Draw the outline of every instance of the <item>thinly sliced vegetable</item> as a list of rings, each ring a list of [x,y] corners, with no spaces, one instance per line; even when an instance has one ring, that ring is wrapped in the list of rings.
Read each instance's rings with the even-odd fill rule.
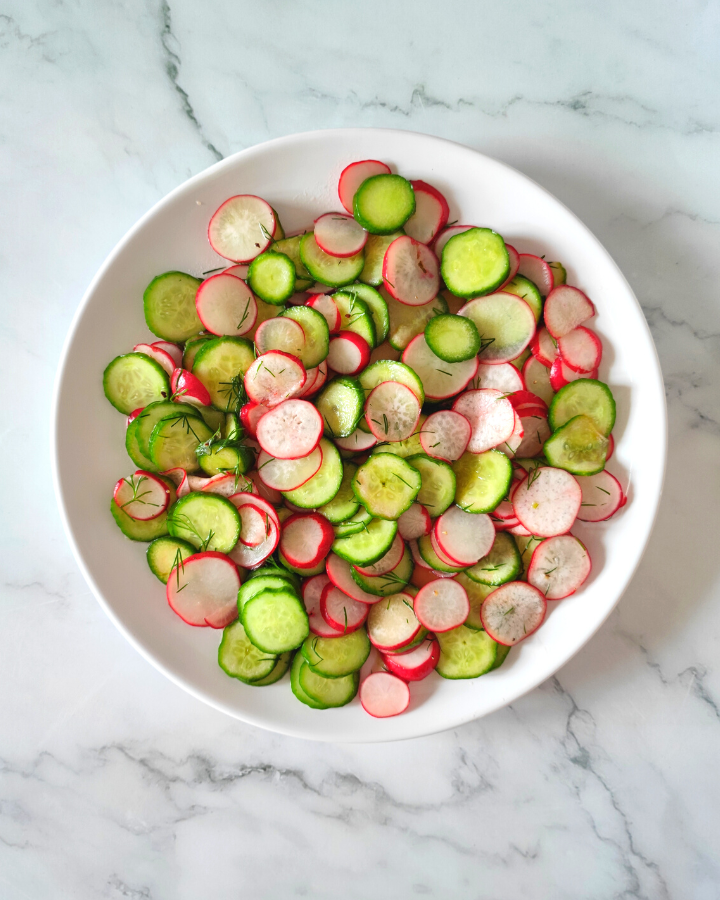
[[[487,635],[500,644],[513,646],[531,635],[542,623],[546,614],[547,604],[544,596],[538,589],[527,583],[516,581],[504,584],[491,593],[483,603],[481,611],[482,621]]]
[[[196,626],[208,626],[222,629],[237,617],[236,596],[241,583],[235,563],[222,553],[209,551],[196,554],[173,568],[167,581],[166,590],[168,604],[186,623]]]
[[[220,255],[237,263],[249,262],[266,250],[271,243],[277,227],[278,221],[272,208],[265,200],[253,195],[237,195],[224,202],[212,216],[208,230],[208,238],[213,250]]]

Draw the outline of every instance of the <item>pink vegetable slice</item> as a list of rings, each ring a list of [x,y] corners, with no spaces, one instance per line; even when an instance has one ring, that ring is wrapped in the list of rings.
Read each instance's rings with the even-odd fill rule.
[[[268,516],[259,507],[247,503],[238,508],[241,524],[240,542],[250,548],[255,548],[261,545],[269,536],[272,527]]]
[[[574,476],[565,470],[547,466],[538,468],[515,489],[513,496],[513,507],[516,515],[520,522],[530,533],[543,537],[550,537],[568,532],[576,519],[582,499],[582,491]]]
[[[174,612],[188,624],[199,627],[223,628],[237,617],[237,595],[240,585],[240,577],[235,563],[226,555],[212,551],[192,555],[170,573],[166,587],[167,601]]]
[[[159,364],[166,372],[171,377],[178,364],[174,357],[164,349],[153,344],[141,343],[134,346],[133,352],[137,353],[141,353],[149,357]]]
[[[583,326],[578,326],[558,339],[558,348],[559,354],[563,361],[568,367],[577,372],[588,372],[598,368],[602,357],[602,343],[595,333]]]
[[[328,520],[319,514],[312,513],[308,514],[296,514],[287,519],[282,525],[280,544],[280,550],[289,563],[297,568],[312,569],[327,555],[334,540],[334,531]]]
[[[433,249],[438,259],[442,257],[442,251],[445,245],[450,239],[450,238],[469,230],[476,226],[468,225],[455,225],[444,228],[437,236],[433,244]]]
[[[389,572],[399,564],[404,552],[405,546],[401,535],[397,533],[390,548],[384,556],[375,563],[368,566],[354,566],[355,570],[363,575],[370,576],[380,576]]]
[[[466,590],[460,583],[452,579],[438,579],[428,583],[417,592],[414,604],[415,613],[422,625],[430,631],[436,633],[441,633],[460,626],[465,622],[470,611],[470,604]]]
[[[208,278],[198,287],[195,302],[198,315],[205,329],[215,335],[240,336],[247,334],[254,327],[257,317],[257,303],[251,290],[245,282],[234,275],[223,272]]]
[[[416,207],[413,214],[403,227],[404,232],[415,240],[426,245],[430,244],[438,234],[446,225],[449,218],[449,206],[444,196],[434,187],[421,180],[410,181],[414,191]]]
[[[348,375],[355,375],[364,369],[369,363],[371,348],[363,337],[351,331],[342,331],[337,335],[330,338],[327,362],[330,368],[339,374]]]
[[[413,607],[413,598],[411,594],[402,591],[387,597],[379,598],[383,601],[373,605],[369,613],[367,623],[367,630],[371,643],[380,650],[393,650],[401,648],[414,640],[422,627],[415,614]]]
[[[578,519],[587,522],[597,522],[607,520],[624,505],[625,497],[619,481],[611,474],[606,469],[594,475],[586,476],[576,476],[582,492],[581,508],[578,514]]]
[[[564,336],[587,320],[595,315],[594,305],[584,292],[575,287],[567,285],[560,285],[552,290],[548,295],[544,304],[543,313],[545,324],[549,332],[556,340]]]
[[[277,227],[277,219],[271,206],[263,199],[254,195],[237,195],[224,202],[212,216],[208,229],[208,238],[212,247],[220,256],[238,263],[250,262],[270,246]]]
[[[543,327],[538,329],[530,345],[530,349],[533,356],[541,363],[549,369],[558,356],[557,343],[546,328]]]
[[[170,500],[170,494],[167,486],[162,480],[151,473],[142,470],[138,470],[128,478],[122,478],[116,483],[113,496],[115,503],[131,518],[137,521],[149,521],[158,517],[168,508]]]
[[[398,382],[388,381],[380,384],[371,391],[366,401],[365,408],[366,421],[374,437],[379,441],[403,441],[410,437],[414,432],[418,423],[421,411],[421,405],[415,393],[407,386]]]
[[[591,572],[591,559],[584,545],[574,535],[560,535],[542,541],[534,550],[528,570],[527,577],[528,582],[539,590],[547,600],[559,600],[571,595],[585,582]]]
[[[281,316],[275,316],[262,322],[258,327],[255,336],[255,344],[258,355],[262,355],[270,351],[279,351],[289,354],[297,359],[301,354],[305,346],[306,338],[304,330],[300,324],[292,319]]]
[[[438,292],[440,283],[438,259],[430,248],[406,235],[398,238],[389,245],[384,258],[382,276],[386,288],[393,298],[401,303],[411,306],[421,306],[433,300]]]
[[[545,443],[549,438],[551,434],[546,415],[538,411],[530,415],[520,416],[523,429],[523,439],[515,453],[515,457],[520,458],[535,457],[541,453]]]
[[[323,294],[313,294],[308,301],[306,305],[316,310],[322,314],[326,320],[330,334],[335,334],[340,330],[341,322],[341,315],[337,305],[331,295]]]
[[[527,390],[539,397],[547,406],[551,402],[554,392],[550,380],[550,373],[548,367],[531,355],[526,361],[523,367],[523,376]]]
[[[453,403],[453,410],[465,416],[471,425],[472,434],[467,448],[469,452],[479,454],[500,445],[512,435],[515,427],[515,414],[512,405],[500,391],[488,389],[466,391]]]
[[[170,342],[161,340],[153,342],[150,346],[164,351],[170,355],[174,362],[175,367],[180,367],[182,364],[183,351],[177,344]]]
[[[440,654],[439,642],[434,639],[421,641],[419,646],[405,653],[393,653],[381,654],[384,667],[391,673],[397,676],[406,682],[423,680],[436,668]]]
[[[321,613],[321,599],[323,592],[327,586],[332,586],[327,576],[322,573],[305,580],[302,589],[302,599],[308,614],[309,626],[312,633],[322,637],[338,637],[342,635],[342,631],[336,629],[326,622]]]
[[[472,380],[471,386],[476,389],[495,389],[507,393],[524,390],[526,386],[524,378],[515,366],[508,362],[495,365],[480,363],[476,374]]]
[[[178,402],[190,403],[199,406],[210,406],[212,402],[209,392],[197,377],[185,369],[179,368],[173,371],[170,382],[174,400]]]
[[[453,505],[434,521],[434,534],[439,547],[455,566],[465,567],[472,566],[489,552],[494,542],[495,530],[489,515],[468,513],[457,506]]]
[[[326,568],[327,574],[333,584],[350,597],[368,605],[374,605],[385,598],[368,593],[358,586],[352,577],[350,564],[334,553],[330,553],[326,562]]]
[[[388,672],[373,672],[360,685],[359,695],[361,703],[366,712],[377,718],[391,717],[403,713],[408,707],[410,700],[410,692],[406,683],[400,678]]]
[[[510,266],[508,277],[498,290],[503,290],[504,286],[513,280],[519,272],[520,262],[520,255],[516,249],[513,246],[506,243],[506,249],[508,253]]]
[[[364,248],[368,238],[368,234],[352,216],[339,213],[326,213],[315,220],[314,227],[315,240],[321,250],[334,257],[343,258],[354,256]]]
[[[338,185],[338,193],[341,203],[348,213],[353,214],[353,202],[354,196],[360,186],[367,178],[382,174],[390,174],[390,169],[385,163],[371,159],[350,163],[341,173]]]
[[[531,254],[520,254],[518,273],[534,283],[543,297],[547,296],[554,286],[554,277],[552,269],[546,261],[535,255]]]
[[[546,599],[538,589],[527,583],[515,581],[502,585],[486,597],[481,608],[481,619],[486,632],[496,642],[505,646],[513,646],[531,635],[543,622],[546,614],[547,606]]]
[[[313,405],[306,400],[292,399],[281,403],[261,418],[257,426],[257,439],[263,450],[277,459],[297,459],[308,455],[319,443],[323,430],[323,421],[321,415]]]
[[[244,375],[245,388],[249,398],[268,407],[275,407],[297,394],[304,387],[306,380],[306,372],[300,360],[290,354],[277,350],[271,350],[256,358]]]
[[[257,470],[260,478],[266,486],[278,491],[288,491],[295,490],[304,484],[317,473],[322,463],[323,455],[319,444],[307,456],[296,459],[276,459],[261,449],[257,462]]]
[[[398,518],[398,533],[403,540],[408,541],[415,541],[420,537],[430,533],[432,526],[432,521],[428,511],[421,503],[415,502]]]
[[[450,363],[443,360],[434,353],[426,341],[424,333],[413,338],[403,352],[402,362],[413,370],[421,380],[426,398],[430,400],[446,399],[457,394],[464,389],[474,377],[479,365],[477,356],[465,361]]]
[[[352,434],[344,438],[336,438],[334,441],[337,447],[344,450],[354,452],[361,452],[370,449],[378,443],[378,439],[371,433],[364,432],[358,427]]]
[[[321,596],[320,605],[320,611],[323,618],[330,627],[343,634],[349,633],[358,629],[367,619],[369,606],[349,597],[331,583],[328,583]]]
[[[570,382],[583,378],[588,378],[597,379],[598,375],[597,369],[587,372],[579,372],[572,369],[564,363],[562,358],[559,355],[555,360],[550,370],[550,382],[552,389],[556,392]]]
[[[423,425],[420,435],[420,441],[423,451],[431,457],[449,461],[454,461],[460,458],[466,450],[472,433],[472,428],[467,418],[459,412],[451,410],[442,410],[428,416]]]

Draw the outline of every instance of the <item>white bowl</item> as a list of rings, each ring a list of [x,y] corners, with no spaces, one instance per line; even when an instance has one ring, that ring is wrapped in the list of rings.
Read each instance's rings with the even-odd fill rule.
[[[554,674],[590,639],[613,609],[637,567],[652,528],[661,493],[666,449],[666,414],[662,378],[653,342],[636,298],[613,260],[589,230],[554,197],[520,173],[471,149],[438,138],[395,130],[345,129],[292,135],[245,150],[197,175],[168,195],[140,220],[115,248],[89,287],[70,330],[59,369],[54,406],[54,473],[58,499],[71,545],[89,586],[115,625],[150,662],[188,692],[232,716],[273,731],[317,740],[365,742],[410,738],[449,729],[504,707]],[[380,721],[364,713],[357,699],[341,710],[313,711],[294,699],[288,680],[259,690],[227,677],[216,664],[219,631],[187,627],[166,605],[163,588],[147,568],[144,545],[125,540],[107,509],[115,480],[133,469],[124,450],[124,419],[103,397],[102,370],[112,358],[151,336],[143,319],[142,292],[153,275],[175,269],[198,274],[225,264],[210,248],[206,236],[209,217],[225,198],[241,192],[262,195],[277,209],[288,234],[305,227],[320,213],[339,208],[337,185],[340,170],[352,160],[379,157],[408,178],[427,180],[444,193],[450,203],[452,221],[492,226],[521,252],[535,252],[565,263],[569,282],[586,290],[599,311],[593,325],[603,338],[604,354],[600,377],[609,383],[617,400],[616,451],[609,467],[629,489],[629,504],[609,523],[576,526],[575,532],[588,545],[594,563],[591,578],[577,595],[554,604],[542,629],[513,651],[500,669],[473,681],[447,681],[434,674],[412,687],[411,708],[401,716]]]

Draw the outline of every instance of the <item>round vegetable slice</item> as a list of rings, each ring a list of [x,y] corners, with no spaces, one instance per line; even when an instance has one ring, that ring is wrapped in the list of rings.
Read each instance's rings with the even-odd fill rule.
[[[489,516],[468,513],[456,506],[452,506],[434,521],[434,532],[437,543],[444,554],[449,557],[450,563],[459,566],[472,566],[491,550],[495,536],[495,530]]]
[[[254,259],[249,268],[248,283],[255,294],[267,303],[275,305],[281,305],[295,293],[296,285],[296,268],[290,257],[274,249],[270,252],[263,253]]]
[[[320,248],[329,255],[341,258],[350,257],[362,251],[367,241],[368,234],[352,216],[339,213],[326,213],[315,220],[314,227],[315,240]]]
[[[548,466],[539,468],[520,483],[513,493],[513,509],[520,522],[531,534],[543,537],[549,537],[566,533],[570,530],[580,509],[582,494],[579,484],[570,473],[561,469]]]
[[[292,319],[282,316],[276,316],[261,323],[257,329],[254,340],[258,354],[262,355],[272,350],[280,351],[299,359],[303,351],[305,343],[305,334],[301,325]]]
[[[552,268],[544,259],[532,254],[520,254],[518,273],[525,278],[532,282],[538,289],[542,297],[546,297],[552,290],[554,286],[554,277]]]
[[[453,461],[460,458],[466,450],[472,433],[472,428],[467,418],[459,412],[451,410],[442,410],[428,416],[423,426],[420,436],[420,443],[425,453],[432,457],[448,461]]]
[[[471,387],[477,389],[493,389],[498,390],[505,394],[525,389],[525,378],[512,363],[491,364],[479,363],[477,372],[471,383]]]
[[[384,519],[395,520],[410,506],[417,496],[422,483],[420,473],[403,459],[393,454],[380,454],[371,457],[357,469],[353,481],[353,490],[360,501],[372,515]]]
[[[186,273],[171,271],[158,276],[151,281],[143,294],[144,316],[149,329],[159,337],[167,341],[185,341],[203,329],[197,314],[195,303],[196,292],[202,281]]]
[[[434,317],[426,326],[424,334],[427,344],[435,355],[446,362],[455,363],[471,359],[477,355],[481,348],[481,342],[474,322],[469,318],[457,315],[445,314]]]
[[[591,571],[591,559],[584,545],[572,535],[560,535],[543,541],[537,546],[532,556],[527,575],[528,583],[539,589],[547,600],[559,600],[571,595],[585,582]]]
[[[578,519],[587,522],[594,522],[603,521],[609,518],[620,508],[624,505],[625,497],[621,486],[617,479],[606,470],[590,476],[575,476],[582,490],[582,499]]]
[[[415,540],[424,535],[429,534],[432,526],[432,521],[429,512],[422,504],[415,502],[398,518],[398,533],[402,539],[408,541]]]
[[[497,288],[506,280],[510,270],[509,255],[502,237],[491,229],[474,227],[466,231],[454,234],[445,244],[442,250],[441,272],[446,285],[455,295],[468,298],[488,294]]]
[[[255,358],[252,345],[246,338],[218,337],[203,343],[195,357],[193,365],[193,374],[198,377],[208,391],[215,407],[225,411],[237,411],[241,405],[240,389],[243,376]]]
[[[320,611],[327,624],[342,634],[350,633],[363,625],[367,618],[368,612],[368,605],[349,597],[331,583],[328,583],[322,593],[320,601]]]
[[[576,372],[585,373],[595,370],[599,366],[602,356],[602,345],[600,339],[590,330],[582,326],[578,326],[558,339],[558,348],[559,354],[566,365]]]
[[[198,288],[195,299],[197,313],[204,328],[214,335],[241,336],[252,330],[257,318],[257,303],[251,290],[244,281],[231,274],[223,272],[206,279]]]
[[[383,718],[398,715],[405,711],[409,705],[410,699],[410,691],[405,681],[395,675],[388,672],[374,672],[365,678],[360,687],[360,701],[366,712],[377,718]]]
[[[352,256],[345,258],[336,257],[326,253],[319,247],[313,233],[308,233],[300,241],[300,258],[313,279],[323,284],[336,287],[353,282],[361,273],[364,263],[364,256],[362,251]]]
[[[153,402],[170,398],[170,387],[168,377],[162,366],[149,357],[141,353],[129,353],[115,358],[105,369],[103,377],[103,386],[105,395],[112,405],[122,413],[128,415],[138,408],[143,408]]]
[[[595,379],[581,378],[560,389],[553,399],[549,410],[548,421],[551,429],[555,431],[576,416],[581,415],[589,417],[599,431],[606,436],[610,434],[614,425],[616,412],[615,403],[612,393],[606,384]]]
[[[411,182],[415,196],[415,211],[405,224],[404,229],[407,234],[415,240],[424,244],[430,244],[442,229],[446,226],[449,216],[449,206],[444,196],[434,187],[421,180],[415,180]]]
[[[383,281],[391,296],[398,301],[409,306],[422,306],[433,300],[437,294],[440,286],[438,261],[432,249],[406,235],[398,238],[391,244],[386,253],[383,265]]]
[[[341,173],[338,184],[338,195],[341,203],[348,213],[353,214],[353,201],[355,194],[362,183],[370,177],[380,174],[390,174],[390,168],[383,162],[371,159],[354,162],[345,167]]]
[[[120,479],[116,484],[114,491],[113,498],[118,507],[129,517],[138,521],[148,521],[156,518],[165,512],[170,502],[170,492],[167,485],[160,479],[149,472],[138,470],[129,477]]]
[[[593,304],[590,300],[580,289],[567,285],[560,285],[549,292],[545,301],[544,310],[544,316],[545,324],[551,336],[557,340],[565,335],[595,315],[595,309]]]
[[[340,312],[334,299],[328,294],[315,294],[307,301],[307,305],[323,315],[327,323],[330,334],[336,333],[340,330],[341,322]]]
[[[316,474],[321,465],[323,456],[319,444],[307,456],[294,459],[276,459],[261,449],[257,462],[257,468],[260,479],[269,487],[278,491],[291,491],[300,487]]]
[[[305,400],[291,399],[283,402],[272,409],[261,418],[257,426],[257,439],[263,450],[277,459],[295,459],[306,456],[316,447],[322,435],[323,421],[316,408]]]
[[[353,198],[353,214],[356,220],[368,231],[375,234],[388,234],[402,227],[415,210],[415,202],[414,193],[410,182],[398,175],[384,173],[369,177],[358,187]]]
[[[442,677],[450,679],[465,679],[478,677],[488,672],[494,667],[497,657],[498,644],[487,634],[483,631],[472,630],[462,625],[456,628],[438,635],[441,653],[436,670]]]
[[[515,427],[515,415],[511,402],[499,391],[489,389],[470,390],[460,396],[453,404],[453,410],[463,415],[470,423],[472,432],[468,447],[469,452],[478,454],[501,445],[511,437]]]
[[[375,647],[381,650],[393,650],[409,644],[418,634],[422,627],[415,614],[413,606],[414,601],[411,595],[403,591],[384,598],[383,602],[373,605],[369,612],[367,623],[368,638]]]
[[[363,590],[354,580],[351,573],[351,565],[344,559],[332,552],[328,557],[326,564],[327,575],[335,586],[348,596],[370,606],[380,601],[382,597]]]
[[[482,621],[487,635],[500,644],[513,646],[528,637],[537,630],[544,620],[547,607],[546,599],[538,589],[527,583],[515,581],[504,584],[492,592],[483,602],[481,610]]]
[[[437,640],[433,639],[424,639],[418,646],[408,652],[400,653],[388,653],[382,654],[383,665],[390,672],[396,675],[405,682],[422,680],[435,669],[440,655],[440,646]]]
[[[293,515],[283,523],[280,542],[280,550],[291,564],[299,568],[312,568],[327,556],[335,537],[331,524],[323,516],[314,513]]]
[[[576,475],[588,476],[603,471],[609,448],[609,439],[600,432],[591,418],[585,415],[577,415],[547,438],[542,450],[551,465],[564,469]]]
[[[250,399],[271,409],[296,396],[302,389],[306,381],[306,371],[297,357],[279,350],[270,350],[258,357],[250,366],[244,376],[245,389]]]
[[[465,622],[470,610],[468,595],[464,587],[453,579],[437,579],[428,583],[418,591],[414,601],[414,611],[421,624],[431,632],[438,634],[460,626]]]
[[[223,628],[237,617],[237,593],[240,586],[240,580],[237,568],[231,559],[219,552],[206,551],[188,558],[171,572],[167,582],[166,593],[168,604],[189,625]]]
[[[339,491],[343,476],[343,468],[340,456],[334,445],[328,440],[321,438],[320,445],[323,455],[322,463],[317,473],[307,482],[299,488],[293,491],[283,492],[286,500],[301,508],[308,509],[316,509],[332,501]]]
[[[170,377],[176,367],[173,357],[163,349],[159,347],[144,343],[139,343],[133,349],[133,353],[140,353],[147,356],[159,364]]]
[[[330,368],[337,373],[345,375],[354,375],[362,371],[368,364],[370,357],[370,345],[362,336],[350,331],[344,331],[330,339],[327,361]]]
[[[472,513],[491,513],[507,493],[512,477],[512,465],[506,455],[494,449],[481,454],[466,453],[452,465],[458,482],[455,501],[462,509]]]
[[[252,195],[237,195],[224,202],[212,216],[208,229],[208,238],[213,250],[220,255],[237,263],[249,262],[266,250],[271,243],[277,227],[277,219],[271,206],[262,198]]]
[[[394,442],[407,440],[415,431],[420,416],[421,406],[416,394],[407,386],[399,382],[390,381],[380,384],[372,390],[365,404],[365,418],[372,433],[378,440]]]
[[[375,563],[368,566],[355,566],[354,568],[361,574],[368,576],[378,576],[383,575],[395,568],[402,558],[404,551],[404,543],[401,535],[397,533],[389,550],[382,558]]]
[[[429,346],[423,333],[412,339],[403,353],[402,361],[416,373],[422,382],[426,398],[432,400],[446,399],[457,394],[465,388],[477,372],[478,360],[476,356],[461,362],[446,362],[435,354]]]
[[[479,356],[481,362],[497,364],[511,361],[518,357],[530,344],[536,331],[536,325],[534,315],[528,304],[516,295],[502,291],[470,300],[458,311],[458,315],[467,317],[473,321],[479,334],[481,345]]]
[[[404,384],[412,390],[422,405],[425,397],[422,383],[415,372],[402,362],[390,360],[380,360],[369,365],[359,376],[359,382],[367,395],[376,387],[384,382],[392,381]]]

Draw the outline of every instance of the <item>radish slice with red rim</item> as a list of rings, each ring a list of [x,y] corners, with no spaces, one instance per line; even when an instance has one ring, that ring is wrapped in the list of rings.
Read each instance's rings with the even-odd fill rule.
[[[236,564],[246,568],[253,568],[258,566],[268,558],[274,551],[277,547],[280,533],[279,528],[274,520],[268,516],[268,520],[270,524],[270,533],[265,541],[254,547],[249,547],[239,541],[228,555]]]
[[[305,400],[292,399],[281,403],[261,418],[257,426],[257,440],[264,451],[277,459],[296,459],[307,456],[319,443],[323,430],[323,419],[315,407]]]
[[[536,395],[529,391],[525,390],[518,390],[509,395],[508,398],[516,411],[521,411],[527,408],[540,408],[547,416],[547,404]]]
[[[467,418],[460,413],[452,410],[441,410],[428,416],[423,424],[420,434],[420,443],[423,451],[431,457],[449,461],[454,461],[460,458],[466,450],[472,433],[472,428]]]
[[[126,429],[143,411],[144,407],[139,407],[134,410],[127,416],[126,421]]]
[[[265,485],[277,491],[288,491],[295,490],[304,484],[317,473],[320,468],[323,457],[322,450],[319,444],[307,456],[296,459],[276,459],[261,449],[257,462],[257,470],[260,478]]]
[[[353,204],[354,196],[361,184],[368,178],[381,174],[390,174],[391,170],[385,163],[373,159],[354,162],[348,165],[341,173],[338,185],[338,193],[341,203],[348,213],[353,214]]]
[[[454,558],[447,555],[437,542],[434,526],[430,534],[430,539],[431,547],[442,563],[448,566],[458,569],[465,567],[457,562]],[[456,574],[454,571],[449,574]]]
[[[515,278],[519,271],[520,263],[520,255],[516,249],[513,246],[506,243],[505,247],[508,253],[510,266],[508,276],[505,281],[497,290],[503,290],[503,288]]]
[[[212,276],[201,283],[197,291],[195,301],[197,313],[205,329],[215,335],[230,336],[241,336],[247,334],[254,327],[257,317],[257,304],[252,291],[244,281],[234,275],[224,272]]]
[[[456,399],[453,405],[453,410],[465,416],[471,425],[472,434],[467,448],[469,452],[479,454],[500,445],[512,435],[515,427],[515,413],[511,403],[503,395],[500,391],[489,389],[469,390]]]
[[[595,333],[583,326],[578,326],[558,339],[558,352],[563,361],[568,367],[577,372],[588,372],[597,369],[602,357],[602,343]]]
[[[526,583],[516,581],[502,585],[486,597],[481,608],[481,619],[488,636],[503,646],[513,646],[531,635],[543,622],[546,614],[547,604],[544,596],[538,589]]]
[[[270,351],[279,351],[297,358],[301,355],[306,343],[306,338],[304,330],[300,324],[292,319],[281,316],[275,316],[262,322],[258,327],[255,336],[255,343],[258,354],[262,355]]]
[[[352,434],[344,438],[335,438],[334,442],[338,448],[348,451],[357,452],[361,452],[370,449],[378,443],[378,439],[371,433],[364,432],[358,427]]]
[[[428,345],[424,334],[419,334],[411,340],[402,355],[402,362],[413,370],[421,380],[426,398],[430,400],[446,399],[457,394],[465,388],[475,375],[479,365],[477,357],[459,362],[449,363],[437,356]]]
[[[517,486],[513,495],[513,506],[515,513],[521,524],[533,534],[542,537],[549,537],[566,533],[570,530],[578,514],[582,500],[582,491],[574,476],[565,470],[547,466],[538,468]]]
[[[270,519],[275,525],[279,532],[280,523],[275,509],[272,504],[257,494],[247,491],[241,491],[231,495],[228,499],[239,510],[243,505],[248,504],[261,510],[262,512],[267,514]]]
[[[441,633],[460,626],[465,622],[470,611],[470,604],[466,590],[460,583],[452,579],[438,579],[430,582],[419,590],[415,598],[414,607],[416,616],[423,626],[434,633]]]
[[[531,355],[526,361],[522,368],[526,389],[538,397],[548,406],[554,395],[550,379],[550,373],[548,367]]]
[[[263,199],[254,195],[237,195],[226,200],[216,211],[211,218],[208,229],[208,238],[213,250],[221,256],[237,263],[249,262],[262,253],[270,246],[277,227],[277,219],[271,206]]]
[[[270,522],[267,512],[263,512],[259,507],[247,503],[238,508],[241,524],[240,540],[246,547],[255,548],[261,545],[270,535],[271,530],[274,526]]]
[[[433,249],[438,259],[442,257],[442,251],[445,245],[450,239],[450,238],[469,230],[476,226],[468,225],[455,225],[444,228],[437,236],[433,244]]]
[[[421,306],[430,302],[437,295],[440,283],[438,259],[430,248],[405,235],[398,238],[390,244],[385,254],[382,273],[384,285],[393,298],[407,306]]]
[[[609,518],[624,505],[624,494],[621,486],[617,479],[605,469],[593,475],[587,476],[575,476],[582,492],[581,508],[578,514],[578,519],[587,522],[595,522],[604,521]]]
[[[354,569],[361,574],[367,576],[380,576],[386,574],[395,568],[399,563],[403,555],[405,547],[402,537],[397,533],[390,548],[384,556],[375,563],[368,566],[354,566]]]
[[[249,398],[254,401],[273,408],[292,397],[303,388],[306,381],[306,372],[300,360],[289,354],[276,350],[272,350],[257,357],[247,370],[244,377],[245,388]]]
[[[302,587],[302,599],[308,615],[309,626],[312,633],[322,637],[340,637],[343,633],[329,625],[321,615],[321,599],[324,589],[331,584],[327,576],[322,574],[306,579]]]
[[[224,274],[234,275],[236,277],[246,280],[249,273],[249,264],[238,264],[227,268],[224,270]]]
[[[545,327],[541,327],[536,332],[530,345],[530,350],[533,356],[541,363],[549,369],[558,356],[557,343]]]
[[[370,346],[362,336],[350,331],[343,331],[330,339],[327,359],[327,363],[331,369],[339,374],[348,375],[353,375],[361,371],[368,365],[370,357]]]
[[[368,238],[368,232],[355,220],[353,216],[339,213],[326,213],[314,221],[314,234],[317,245],[326,253],[334,257],[343,258],[354,256],[364,248]]]
[[[323,618],[330,627],[344,634],[357,630],[367,619],[369,606],[351,598],[346,595],[330,582],[323,591],[320,602],[320,611]]]
[[[407,541],[416,540],[420,537],[430,533],[432,526],[432,521],[428,511],[421,503],[415,502],[398,518],[398,534],[402,539]]]
[[[594,305],[584,292],[575,287],[567,285],[560,285],[552,290],[548,295],[543,308],[543,313],[545,324],[549,332],[556,340],[564,336],[595,315]]]
[[[280,550],[290,565],[300,568],[310,569],[316,566],[328,553],[335,537],[333,529],[329,522],[321,514],[294,514],[283,523],[280,541]]]
[[[467,513],[459,507],[453,505],[434,521],[434,532],[438,546],[449,559],[453,560],[456,566],[471,566],[490,552],[495,538],[495,531],[489,515]]]
[[[440,654],[440,647],[438,641],[428,636],[430,639],[423,640],[417,647],[404,653],[392,653],[380,654],[386,670],[407,682],[422,680],[436,668]]]
[[[164,351],[170,355],[176,367],[181,367],[182,363],[183,351],[177,344],[170,342],[161,340],[159,341],[152,342],[150,346]]]
[[[383,602],[374,605],[369,612],[367,623],[368,636],[372,644],[380,650],[394,650],[406,645],[413,641],[422,627],[414,612],[412,594],[402,591],[388,597],[380,598]]]
[[[143,343],[134,346],[133,352],[144,354],[160,365],[170,377],[173,373],[178,364],[174,358],[164,349],[151,344]]]
[[[572,369],[564,363],[562,358],[558,356],[553,363],[549,375],[551,387],[556,392],[566,385],[573,381],[583,378],[597,379],[599,373],[597,369],[587,372],[579,372]]]
[[[165,471],[162,474],[171,479],[176,487],[176,494],[178,499],[186,495],[192,491],[189,485],[189,477],[185,469],[180,467],[176,467]]]
[[[330,553],[326,562],[326,568],[327,574],[334,585],[351,598],[359,601],[368,605],[374,605],[385,598],[371,594],[359,587],[352,577],[350,564],[334,553]]]
[[[364,679],[360,686],[359,695],[361,703],[366,712],[377,718],[391,717],[403,713],[408,707],[410,700],[410,691],[404,680],[389,672],[373,672]]]
[[[268,412],[270,407],[254,401],[250,401],[241,408],[239,415],[241,423],[251,438],[255,439],[257,424],[262,416]]]
[[[170,500],[170,494],[167,485],[159,478],[150,473],[143,470],[137,470],[133,475],[119,480],[115,486],[113,498],[117,506],[131,518],[137,521],[147,521],[157,518],[168,508]]]
[[[262,481],[257,471],[249,472],[247,476],[251,483],[252,487],[246,490],[252,489],[253,493],[257,492],[258,495],[270,504],[279,505],[283,499],[282,494],[278,491],[265,485]]]
[[[335,334],[340,330],[341,322],[341,315],[337,305],[333,298],[328,294],[313,294],[307,302],[306,305],[316,310],[322,314],[326,320],[330,334]]]
[[[471,385],[475,389],[495,389],[505,393],[525,390],[525,382],[523,376],[513,364],[508,362],[495,365],[480,363]]]
[[[559,600],[571,595],[585,582],[591,572],[591,559],[584,545],[574,535],[560,535],[542,541],[534,550],[528,570],[527,577],[528,582],[539,590],[547,600]]]
[[[538,412],[528,416],[520,416],[523,429],[523,440],[515,452],[515,457],[522,458],[530,458],[539,455],[542,451],[545,443],[549,438],[551,434],[546,415],[542,414]]]
[[[546,261],[535,255],[531,254],[519,254],[519,262],[518,273],[534,283],[543,297],[547,296],[554,286],[554,277],[552,269]]]
[[[198,378],[187,370],[178,368],[173,371],[170,381],[171,388],[173,395],[172,399],[178,402],[189,403],[200,406],[210,406],[212,402],[209,392]]]
[[[226,472],[210,477],[199,489],[201,492],[212,493],[228,498],[237,493],[242,487],[247,480],[245,476],[236,476],[236,474],[231,472]]]
[[[240,587],[240,577],[235,563],[226,555],[211,551],[196,554],[184,560],[182,565],[173,569],[167,581],[166,596],[170,607],[187,623],[193,626],[223,628],[237,617],[237,594]]]
[[[434,187],[421,180],[415,180],[411,182],[415,197],[415,211],[402,227],[405,233],[415,240],[426,245],[430,244],[446,225],[449,218],[449,206],[444,196]]]
[[[421,405],[415,393],[407,386],[398,382],[388,381],[380,384],[371,391],[366,401],[365,408],[366,421],[373,435],[379,441],[390,441],[394,442],[406,440],[414,433],[420,417]]]
[[[524,435],[524,426],[521,418],[517,411],[515,411],[515,425],[513,431],[509,438],[502,444],[502,449],[510,459],[515,457],[523,441]]]

